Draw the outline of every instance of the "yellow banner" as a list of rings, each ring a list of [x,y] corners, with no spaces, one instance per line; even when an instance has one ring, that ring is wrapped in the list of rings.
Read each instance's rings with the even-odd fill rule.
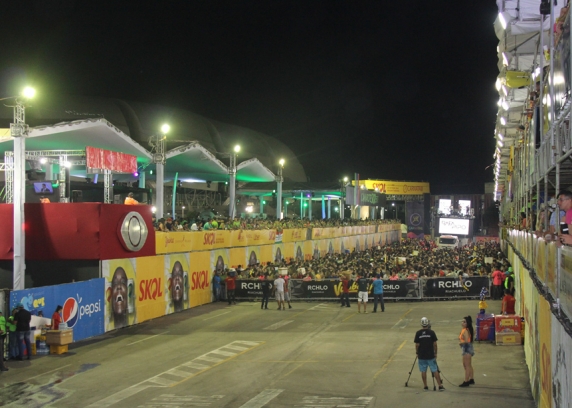
[[[244,247],[240,247],[238,248],[230,248],[229,250],[230,264],[231,267],[236,269],[239,265],[244,267],[246,264],[246,248]]]
[[[258,245],[270,245],[276,243],[276,230],[247,230],[243,232],[246,234],[247,246]]]
[[[246,248],[247,252],[247,266],[255,265],[255,264],[259,263],[260,259],[260,247],[258,246],[250,246]]]
[[[245,234],[243,230],[234,230],[230,231],[230,246],[231,248],[236,247],[243,247],[247,246],[246,234]]]
[[[165,315],[173,312],[166,309],[167,301],[169,296],[170,278],[167,274],[165,262],[165,256],[153,256],[147,257],[135,258],[136,272],[136,303],[137,323]],[[178,267],[177,276],[179,271],[183,269]],[[184,280],[181,274],[181,283]]]
[[[372,190],[379,189],[379,192],[394,195],[419,195],[427,193],[430,193],[430,185],[426,182],[405,182],[381,180],[359,180],[360,186],[365,185],[368,190]],[[352,185],[355,185],[355,181],[352,181]]]
[[[557,250],[555,242],[551,242],[547,244],[547,265],[545,273],[546,278],[545,282],[550,290],[551,290],[553,294],[557,293],[556,285],[557,287],[556,266],[556,258]]]
[[[274,263],[278,263],[282,261],[282,259],[285,259],[284,252],[284,244],[280,243],[272,245],[272,258],[274,262]]]
[[[124,259],[108,260],[102,261],[102,276],[105,280],[105,332],[138,323],[137,322],[135,300],[135,287],[136,283],[135,266],[135,258],[126,258]]]
[[[205,304],[210,303],[212,298],[211,284],[210,283],[212,279],[211,264],[211,253],[202,251],[203,252],[190,252],[190,259],[189,280],[190,288],[190,307],[193,307]]]
[[[283,244],[283,250],[282,248],[283,258],[288,261],[294,259],[295,255],[295,243],[291,242],[288,242]]]
[[[552,385],[551,352],[551,345],[552,341],[551,336],[551,329],[552,315],[549,303],[541,296],[539,296],[539,317],[538,321],[540,365],[540,402],[539,407],[551,408]]]
[[[264,245],[260,246],[260,264],[265,265],[270,262],[274,263],[273,252],[273,245]]]
[[[181,252],[189,252],[192,248],[192,239],[194,235],[199,234],[196,232],[155,232],[156,240],[156,254],[174,253]]]
[[[287,229],[283,231],[282,240],[282,242],[294,242],[306,240],[306,231],[308,231],[304,228],[299,228],[301,229]]]
[[[192,243],[192,251],[199,251],[230,247],[230,231],[224,230],[211,230],[207,231],[203,231],[193,232]]]
[[[302,246],[303,250],[304,261],[305,260],[310,260],[312,259],[314,254],[313,255],[314,250],[313,243],[312,241],[304,241]]]
[[[189,252],[184,254],[171,254],[164,257],[165,274],[165,278],[167,282],[167,286],[166,313],[180,312],[179,311],[190,308],[190,291],[189,271],[190,265],[189,260],[190,256]],[[139,268],[138,273],[139,276]]]

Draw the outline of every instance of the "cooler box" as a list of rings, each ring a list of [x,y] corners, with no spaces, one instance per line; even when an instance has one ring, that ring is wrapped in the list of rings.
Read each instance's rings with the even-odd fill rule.
[[[495,342],[495,318],[494,314],[478,314],[476,318],[476,330],[475,341],[486,341]]]
[[[521,331],[521,317],[517,315],[495,315],[495,331],[497,335],[504,332],[514,332],[520,335]]]
[[[67,329],[65,330],[51,330],[47,331],[46,336],[46,344],[51,345],[61,346],[73,343],[73,329]]]

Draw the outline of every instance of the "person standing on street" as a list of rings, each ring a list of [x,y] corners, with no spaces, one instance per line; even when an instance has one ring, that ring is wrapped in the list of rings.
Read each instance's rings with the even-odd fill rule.
[[[376,274],[376,278],[373,282],[374,307],[373,313],[377,313],[377,308],[378,302],[380,303],[381,311],[382,313],[385,310],[383,296],[383,281],[381,278],[380,274]]]
[[[278,277],[274,282],[274,291],[276,300],[278,304],[278,310],[285,310],[284,297],[284,288],[285,282],[281,275],[278,275]]]
[[[262,296],[261,309],[268,309],[268,303],[270,292],[271,284],[269,280],[268,279],[268,273],[263,274],[263,278],[260,283],[262,292]]]
[[[1,352],[0,357],[0,371],[8,371],[4,364],[4,356],[5,354],[4,349],[5,341],[7,334],[6,320],[1,311],[0,314],[0,348]]]
[[[27,352],[27,359],[31,360],[30,329],[31,313],[24,308],[22,303],[18,303],[17,306],[18,310],[14,318],[16,325],[16,329],[19,348],[20,353],[19,354],[18,360],[22,360],[24,355],[24,348]]]
[[[428,367],[429,367],[439,386],[439,391],[444,391],[438,368],[436,361],[438,348],[437,345],[437,337],[434,331],[430,330],[430,323],[428,318],[424,317],[421,320],[422,329],[417,331],[414,339],[419,368],[421,373],[425,391],[428,391],[427,380],[427,376],[426,372]]]
[[[361,313],[361,307],[363,304],[364,313],[367,314],[368,291],[369,281],[367,273],[363,273],[362,272],[363,276],[358,277],[357,281],[358,287],[358,313]]]
[[[227,278],[225,280],[227,291],[227,296],[228,304],[230,305],[234,303],[235,305],[236,303],[235,293],[236,285],[236,273],[235,269],[231,268],[229,271]]]
[[[7,318],[7,328],[9,332],[9,336],[8,341],[9,339],[8,350],[8,360],[12,360],[16,359],[19,355],[19,348],[17,338],[16,326],[14,321],[14,317],[17,311],[17,308],[14,308],[11,315]]]
[[[283,276],[283,278],[285,282],[284,288],[284,292],[285,302],[288,303],[290,309],[292,308],[291,304],[290,289],[289,284],[290,286],[290,278],[288,274],[287,274]]]
[[[347,274],[343,274],[341,280],[342,285],[341,302],[341,307],[350,307],[349,292],[350,282],[349,278]]]
[[[458,386],[460,387],[466,387],[475,384],[472,363],[472,356],[474,356],[474,349],[473,345],[474,331],[472,323],[472,316],[466,316],[462,322],[462,329],[459,338],[459,342],[462,352],[462,358],[465,375],[465,379],[463,383]]]

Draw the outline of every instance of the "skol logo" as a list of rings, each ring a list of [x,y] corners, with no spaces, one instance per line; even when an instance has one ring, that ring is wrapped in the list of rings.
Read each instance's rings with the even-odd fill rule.
[[[209,279],[209,275],[208,271],[199,271],[195,272],[192,272],[191,279],[191,288],[192,290],[199,289],[203,289],[208,288],[210,284]]]
[[[206,233],[205,232],[204,237],[203,245],[213,245],[215,242],[215,233]]]
[[[152,279],[147,279],[140,281],[140,285],[139,292],[140,294],[138,300],[140,301],[147,300],[151,300],[149,299],[155,300],[159,297],[160,299],[163,295],[161,282],[161,278],[154,278]]]
[[[376,188],[379,189],[380,192],[385,192],[386,188],[386,187],[385,183],[374,183],[373,186],[374,191]]]

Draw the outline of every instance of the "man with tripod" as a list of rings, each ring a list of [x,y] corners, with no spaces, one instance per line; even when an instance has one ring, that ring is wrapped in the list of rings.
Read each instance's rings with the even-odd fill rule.
[[[438,368],[436,361],[437,353],[438,349],[437,344],[437,338],[435,332],[431,330],[429,320],[425,316],[421,320],[422,330],[417,331],[414,339],[419,368],[420,369],[425,391],[428,391],[426,370],[429,367],[439,387],[439,391],[444,391]]]

